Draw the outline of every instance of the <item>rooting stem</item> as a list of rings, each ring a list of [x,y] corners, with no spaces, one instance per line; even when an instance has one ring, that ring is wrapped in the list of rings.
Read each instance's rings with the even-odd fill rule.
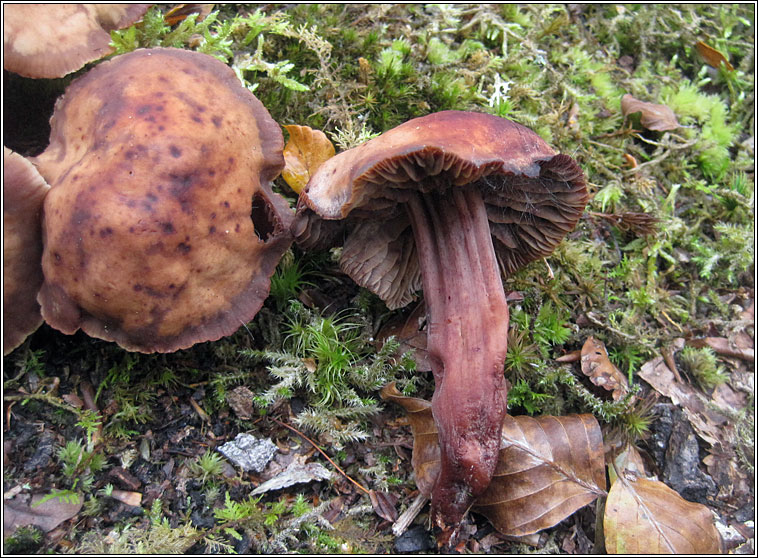
[[[501,428],[506,410],[507,392],[503,369],[507,345],[508,309],[490,232],[485,206],[480,191],[475,188],[453,187],[442,193],[416,194],[407,205],[419,256],[427,313],[428,335],[427,347],[436,385],[431,407],[439,433],[441,452],[441,469],[432,494],[433,517],[442,529],[456,525],[476,497],[488,487],[497,463]]]

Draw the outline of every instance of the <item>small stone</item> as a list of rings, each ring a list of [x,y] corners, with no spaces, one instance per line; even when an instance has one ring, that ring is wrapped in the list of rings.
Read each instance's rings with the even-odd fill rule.
[[[228,459],[247,472],[252,471],[259,473],[263,470],[278,450],[277,446],[269,439],[260,440],[250,434],[240,433],[235,439],[219,447],[218,451]]]
[[[699,468],[700,457],[698,441],[693,429],[685,419],[681,411],[676,410],[675,417],[665,456],[665,464],[663,470],[663,481],[687,500],[707,505],[709,500],[717,494],[717,488],[713,479]]]
[[[239,418],[245,420],[250,419],[253,415],[253,394],[246,386],[239,386],[226,394],[226,398],[227,402]]]
[[[429,532],[420,524],[409,529],[395,540],[395,551],[399,553],[416,553],[420,551],[432,550],[435,546]]]
[[[50,430],[45,430],[40,436],[36,444],[36,449],[33,455],[24,465],[23,470],[27,473],[44,469],[50,462],[55,446],[55,436]]]

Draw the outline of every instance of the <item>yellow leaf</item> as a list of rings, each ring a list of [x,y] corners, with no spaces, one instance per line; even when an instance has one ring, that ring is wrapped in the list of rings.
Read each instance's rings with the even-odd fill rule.
[[[323,132],[306,126],[292,125],[283,126],[289,133],[290,137],[284,149],[285,166],[282,172],[282,176],[286,183],[298,194],[302,191],[317,168],[327,160],[335,155],[335,149],[333,145]]]
[[[728,70],[733,72],[734,68],[726,58],[723,53],[701,41],[698,41],[695,46],[698,52],[707,64],[715,68],[719,68],[722,62]]]

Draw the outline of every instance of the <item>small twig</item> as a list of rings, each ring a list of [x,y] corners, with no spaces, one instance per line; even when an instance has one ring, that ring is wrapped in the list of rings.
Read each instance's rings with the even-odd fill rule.
[[[404,533],[419,513],[428,500],[426,496],[421,493],[419,493],[411,504],[398,518],[395,522],[392,527],[393,534],[397,537]]]
[[[299,435],[307,441],[316,449],[346,478],[367,494],[371,492],[349,476],[312,440],[290,425],[283,422],[275,418],[271,417],[272,420]]]
[[[592,312],[588,312],[586,315],[590,322],[614,333],[625,339],[634,341],[638,339],[635,336],[631,335],[612,327],[607,324],[603,322]]]
[[[80,417],[81,413],[80,410],[64,402],[57,397],[46,393],[35,393],[31,394],[25,393],[24,394],[4,395],[3,397],[4,401],[23,401],[29,399],[40,400],[54,406],[70,412]]]
[[[667,149],[663,154],[655,158],[640,164],[638,166],[622,171],[626,175],[633,174],[637,172],[641,169],[646,166],[657,164],[661,162],[667,158],[671,154],[671,150]]]
[[[91,383],[83,381],[80,386],[81,391],[85,408],[95,413],[99,420],[97,428],[93,436],[92,441],[93,447],[100,443],[103,438],[102,432],[103,430],[101,413],[95,402],[95,398],[94,389]]]
[[[588,139],[587,142],[591,144],[595,145],[615,151],[622,153],[627,153],[624,149],[616,147],[603,143],[595,141]]]
[[[554,279],[554,274],[550,265],[547,260],[547,258],[543,258],[543,260],[546,266],[548,274],[549,279]]]
[[[665,310],[661,310],[661,314],[672,324],[681,332],[683,332],[683,331],[680,325],[675,322],[666,314]]]
[[[189,401],[193,409],[203,422],[210,424],[211,420],[209,416],[195,400],[190,396]]]

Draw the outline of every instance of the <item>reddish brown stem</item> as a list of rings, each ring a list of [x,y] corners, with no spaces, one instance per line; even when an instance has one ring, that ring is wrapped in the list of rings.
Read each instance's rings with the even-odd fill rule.
[[[503,370],[507,345],[508,309],[490,232],[485,206],[477,188],[453,187],[443,194],[416,194],[407,206],[413,228],[421,268],[427,312],[428,334],[427,346],[436,386],[432,402],[432,412],[438,428],[441,451],[441,469],[432,494],[433,517],[440,527],[447,528],[456,526],[477,495],[481,494],[489,485],[497,463],[501,428],[506,409],[507,391]]]

